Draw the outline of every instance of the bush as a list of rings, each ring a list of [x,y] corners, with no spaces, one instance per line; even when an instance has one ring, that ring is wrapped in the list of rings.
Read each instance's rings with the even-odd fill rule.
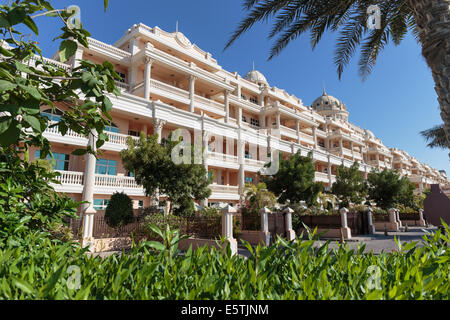
[[[133,246],[130,253],[105,257],[91,257],[78,247],[71,244],[56,244],[50,240],[40,241],[37,246],[20,250],[9,246],[0,249],[0,299],[87,299],[106,300],[189,299],[212,300],[282,300],[293,299],[386,300],[397,299],[446,300],[450,298],[450,265],[448,261],[450,257],[448,227],[446,227],[447,235],[438,232],[423,239],[421,247],[410,243],[391,253],[383,252],[377,255],[341,246],[335,250],[331,250],[328,243],[317,245],[313,240],[295,241],[288,244],[279,240],[271,247],[260,247],[255,250],[247,246],[251,253],[247,259],[238,255],[231,256],[229,252],[210,247],[205,247],[189,251],[181,255],[176,246],[180,236],[171,232],[157,231],[165,237],[158,243],[144,242],[139,246]],[[81,280],[79,289],[71,289],[69,266],[77,266]],[[373,272],[368,271],[374,267],[379,271],[379,288],[370,287]],[[27,239],[31,243],[35,239]]]
[[[105,211],[105,221],[110,227],[115,228],[128,224],[132,222],[134,217],[132,202],[130,198],[124,193],[117,193],[117,192],[112,195],[110,200]]]

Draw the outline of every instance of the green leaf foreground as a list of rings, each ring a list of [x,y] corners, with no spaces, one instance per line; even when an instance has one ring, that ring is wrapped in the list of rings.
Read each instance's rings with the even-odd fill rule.
[[[104,258],[87,256],[86,251],[71,243],[57,244],[48,239],[42,240],[30,250],[10,246],[0,249],[0,299],[195,299],[421,299],[449,299],[450,289],[450,252],[448,248],[449,238],[439,231],[424,238],[422,247],[412,243],[406,244],[396,252],[377,255],[363,252],[364,246],[353,251],[344,245],[331,251],[328,242],[315,248],[313,240],[287,242],[280,237],[273,246],[252,248],[248,243],[244,243],[251,253],[251,257],[232,256],[229,250],[223,250],[212,247],[204,247],[181,254],[177,247],[180,238],[177,231],[150,226],[154,231],[162,236],[161,242],[147,240],[132,246],[131,252]],[[67,268],[72,265],[78,266],[80,270],[80,289],[69,289]],[[379,288],[370,285],[372,273],[368,269],[374,266],[380,270]],[[309,238],[315,238],[314,232]]]

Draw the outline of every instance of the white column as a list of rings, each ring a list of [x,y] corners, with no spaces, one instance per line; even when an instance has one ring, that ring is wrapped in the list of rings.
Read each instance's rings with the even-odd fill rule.
[[[419,209],[419,225],[425,227],[426,225],[423,214],[424,210],[423,209]]]
[[[276,127],[279,128],[280,128],[281,122],[280,112],[277,112],[276,115]]]
[[[209,137],[208,132],[204,130],[202,134],[202,140],[203,158],[203,162],[206,172],[206,178],[208,178],[208,168],[209,170],[208,163],[208,151],[209,153],[208,147]],[[202,205],[203,207],[207,207],[208,205],[208,198],[207,198],[202,201]]]
[[[164,120],[158,119],[154,119],[154,134],[157,134],[158,136],[158,143],[161,143],[162,141],[162,131],[163,127],[166,123],[166,121]]]
[[[95,171],[96,169],[96,157],[92,154],[88,153],[86,156],[86,162],[84,176],[84,181],[82,197],[82,201],[85,201],[89,203],[82,204],[81,209],[83,220],[83,236],[82,243],[83,247],[89,247],[92,252],[94,250],[93,245],[93,228],[94,218],[96,211],[93,206],[94,198]],[[90,146],[95,153],[96,149],[97,133],[94,129],[89,136],[88,146]]]
[[[261,229],[260,240],[264,245],[269,246],[270,244],[270,234],[268,224],[268,214],[272,212],[266,207],[264,207],[260,210],[261,220]]]
[[[233,237],[233,214],[237,212],[237,210],[233,207],[229,205],[222,209],[222,236],[225,237],[226,241],[225,243],[226,245],[230,244],[231,254],[233,255],[237,254],[238,250],[237,241]]]
[[[245,141],[242,140],[241,132],[240,128],[238,134],[237,148],[239,167],[239,173],[238,180],[239,192],[241,199],[242,200],[243,200],[243,196],[245,183],[245,169],[244,165],[245,159],[245,152],[244,154],[245,148]]]
[[[355,160],[354,151],[354,146],[352,141],[350,142],[352,154],[352,160],[354,161]]]
[[[242,107],[238,106],[237,109],[237,120],[236,118],[238,126],[240,126],[242,122]]]
[[[150,100],[150,90],[151,72],[151,68],[153,61],[153,60],[147,57],[146,57],[144,61],[145,63],[144,83],[144,99],[149,100]]]
[[[225,114],[225,122],[228,123],[229,121],[230,114],[229,107],[229,92],[230,91],[226,90],[224,92],[224,96]]]
[[[313,137],[314,144],[314,148],[317,148],[317,136],[316,127],[312,127]]]
[[[297,143],[299,144],[301,143],[300,132],[300,121],[298,120],[296,120],[296,129],[297,139]]]
[[[296,236],[295,232],[292,228],[292,213],[295,211],[288,207],[283,210],[285,221],[285,228],[287,240],[290,241],[295,240]]]
[[[367,214],[368,220],[369,230],[369,234],[375,234],[375,226],[373,224],[372,214],[372,210],[369,206]]]
[[[190,76],[189,80],[190,80],[189,86],[190,102],[190,112],[192,112],[193,113],[195,109],[194,110],[195,98],[195,85],[196,77],[194,76]]]
[[[80,66],[80,60],[82,60],[83,56],[83,50],[81,49],[77,49],[73,57],[72,66],[72,68],[76,68]]]
[[[347,217],[347,213],[350,211],[346,208],[342,208],[340,211],[341,215],[341,231],[345,239],[350,239],[351,237],[351,231],[349,227],[348,228]]]
[[[339,142],[340,154],[342,158],[344,156],[343,151],[343,142],[341,137],[339,140]]]
[[[396,209],[392,208],[388,210],[390,225],[389,231],[394,231],[398,232],[399,230],[399,226],[396,217]]]

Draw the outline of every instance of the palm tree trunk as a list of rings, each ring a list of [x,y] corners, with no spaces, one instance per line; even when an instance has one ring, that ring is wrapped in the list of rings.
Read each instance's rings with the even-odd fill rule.
[[[413,11],[416,22],[419,32],[419,39],[422,45],[422,53],[428,65],[431,69],[435,84],[435,90],[438,96],[438,100],[441,111],[441,117],[444,123],[444,128],[447,140],[447,146],[450,146],[450,0],[409,0],[409,4]]]

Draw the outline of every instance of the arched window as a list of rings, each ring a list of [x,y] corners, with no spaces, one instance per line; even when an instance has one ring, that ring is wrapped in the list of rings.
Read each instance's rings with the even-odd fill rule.
[[[58,109],[52,110],[54,109],[47,109],[41,112],[41,115],[46,117],[51,121],[55,122],[59,122],[61,119],[62,114],[63,116],[63,112]]]
[[[114,123],[110,122],[110,125],[105,126],[105,131],[109,132],[118,133],[119,133],[119,129]]]

